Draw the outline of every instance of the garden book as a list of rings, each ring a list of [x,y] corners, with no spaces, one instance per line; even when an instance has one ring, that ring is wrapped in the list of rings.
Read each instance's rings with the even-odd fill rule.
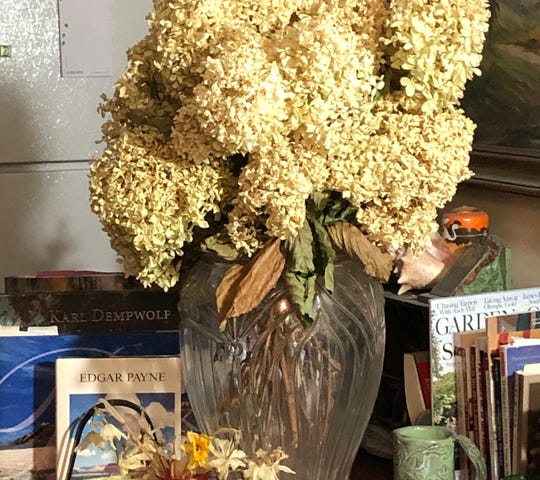
[[[454,426],[457,420],[454,355],[454,334],[462,331],[480,330],[486,328],[486,317],[505,314],[540,310],[540,287],[449,297],[429,298],[431,376],[432,380],[432,420],[433,424]]]
[[[107,357],[116,355],[129,356],[154,355],[178,355],[180,347],[178,331],[158,332],[128,332],[122,333],[43,335],[43,330],[30,328],[28,332],[18,332],[14,335],[13,329],[6,328],[8,336],[0,336],[0,469],[2,478],[25,478],[33,472],[34,477],[44,480],[55,480],[55,425],[56,421],[55,398],[55,359],[68,356],[73,357]]]
[[[168,451],[171,456],[175,452],[176,436],[181,430],[181,369],[179,356],[159,357],[145,356],[140,357],[88,358],[61,358],[56,361],[57,449],[57,480],[71,480],[90,474],[106,478],[120,474],[119,461],[130,438],[139,438],[141,427],[153,434]],[[128,438],[116,439],[113,445],[102,440],[103,427],[109,424],[116,426]],[[122,421],[105,409],[111,407],[122,417]]]

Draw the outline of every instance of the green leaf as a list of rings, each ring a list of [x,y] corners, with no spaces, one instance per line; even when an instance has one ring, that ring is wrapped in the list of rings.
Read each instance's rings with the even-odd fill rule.
[[[289,262],[289,271],[298,272],[307,275],[313,274],[315,270],[313,251],[313,237],[311,229],[307,220],[306,221],[296,237],[285,242],[285,248],[289,254],[288,262]]]
[[[342,202],[341,204],[341,199],[333,199],[327,208],[324,213],[323,223],[326,224],[330,223],[335,222],[335,220],[338,216],[339,212],[343,207]]]
[[[326,207],[327,206],[330,199],[330,196],[328,192],[313,192],[311,196],[311,198],[314,204],[315,210],[317,212],[322,212]]]
[[[201,242],[201,250],[206,251],[213,251],[222,258],[230,261],[234,261],[238,259],[239,255],[238,251],[233,247],[232,243],[230,243],[229,238],[226,234],[221,232],[206,238]]]
[[[291,302],[297,306],[305,322],[307,316],[310,320],[312,317],[313,303],[315,294],[316,276],[312,275],[307,277],[296,272],[288,271],[285,274],[285,280],[287,284]]]
[[[351,220],[355,216],[358,209],[357,207],[353,205],[347,200],[340,196],[331,199],[324,213],[322,220],[323,225],[330,225],[336,222],[340,221]]]
[[[314,302],[316,274],[314,260],[314,238],[308,221],[306,220],[302,228],[296,237],[285,242],[285,247],[288,253],[287,270],[285,274],[285,278],[292,303],[298,308],[305,322],[310,321]]]

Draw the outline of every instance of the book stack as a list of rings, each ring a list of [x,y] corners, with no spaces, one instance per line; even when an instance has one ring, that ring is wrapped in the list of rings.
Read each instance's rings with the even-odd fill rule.
[[[0,478],[25,478],[30,474],[48,480],[57,479],[55,446],[57,411],[55,407],[57,380],[55,373],[55,364],[58,360],[84,358],[89,361],[107,361],[115,357],[143,358],[142,364],[148,364],[149,358],[162,357],[179,359],[180,343],[178,328],[177,291],[166,292],[155,288],[147,289],[133,278],[117,273],[63,271],[59,272],[43,272],[34,276],[14,276],[5,279],[5,293],[0,294]],[[194,423],[190,408],[182,408],[182,414],[190,428]],[[179,408],[189,404],[185,393],[177,403]]]
[[[503,436],[497,437],[497,432],[503,429],[502,416],[496,414],[503,409],[501,396],[496,407],[492,378],[493,369],[501,368],[497,355],[490,355],[494,345],[488,346],[493,334],[488,335],[488,319],[507,315],[540,311],[540,287],[467,295],[429,298],[430,350],[432,403],[432,423],[436,425],[446,425],[471,438],[485,456],[492,480],[503,478],[509,467],[504,465]],[[471,478],[467,463],[458,458],[456,464],[462,479]],[[507,325],[501,327],[501,333],[517,330]],[[526,330],[535,330],[529,326]],[[501,448],[496,447],[498,441]],[[505,444],[507,452],[509,445]],[[519,337],[519,333],[512,338]]]
[[[458,416],[457,421],[458,432],[468,435],[479,447],[486,459],[492,480],[515,474],[538,474],[540,470],[540,311],[495,315],[485,318],[485,329],[472,332],[459,332],[454,334],[454,341],[456,364],[456,383]]]

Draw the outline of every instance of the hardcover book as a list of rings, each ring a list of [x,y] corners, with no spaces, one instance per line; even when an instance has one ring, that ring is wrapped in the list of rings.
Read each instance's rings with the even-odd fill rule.
[[[176,435],[181,432],[181,407],[180,357],[150,357],[89,358],[61,358],[56,361],[57,395],[57,480],[72,480],[86,474],[99,474],[101,479],[112,478],[120,473],[119,460],[128,453],[129,438],[137,438],[144,423],[144,431],[151,432],[173,455]],[[117,439],[112,443],[102,440],[103,427],[110,423],[127,437]],[[121,419],[104,409],[95,408],[107,405],[113,407]]]
[[[488,365],[487,356],[487,338],[483,336],[476,339],[474,348],[475,354],[475,367],[476,373],[477,395],[476,411],[478,416],[479,434],[480,443],[479,447],[485,458],[488,470],[489,471],[491,464],[490,456],[489,435],[487,411],[487,403],[486,382]]]
[[[163,330],[178,329],[179,316],[177,310],[178,292],[123,290],[117,291],[99,291],[41,292],[22,294],[0,294],[0,325],[9,326],[19,326],[23,331],[30,326],[57,326],[59,333],[75,333],[113,331],[148,330]]]
[[[404,362],[404,387],[408,413],[411,423],[415,424],[418,420],[426,411],[430,409],[431,394],[430,381],[429,352],[425,351],[419,352],[405,353],[403,358]]]
[[[138,332],[71,335],[30,335],[23,333],[16,336],[0,336],[0,470],[3,478],[25,478],[33,472],[34,477],[49,480],[55,479],[55,378],[54,363],[56,359],[67,356],[104,357],[117,355],[128,356],[155,355],[179,355],[179,338],[177,330],[167,332]]]
[[[515,314],[504,314],[492,316],[486,319],[486,333],[488,354],[487,358],[488,362],[486,385],[488,425],[489,431],[491,461],[493,479],[510,473],[510,451],[506,447],[510,442],[509,437],[504,435],[505,427],[505,418],[508,413],[505,409],[506,403],[503,397],[504,388],[502,384],[501,347],[510,343],[521,337],[529,337],[538,338],[540,330],[534,328],[538,325],[538,311]]]
[[[457,421],[456,429],[459,434],[467,436],[479,446],[479,440],[478,436],[479,432],[478,427],[475,423],[474,408],[473,404],[476,400],[476,392],[473,393],[473,389],[476,389],[476,378],[471,375],[472,364],[474,357],[471,353],[476,339],[485,334],[485,330],[473,331],[462,332],[454,334],[454,351],[456,383]],[[460,455],[461,478],[464,480],[469,478],[469,463],[463,451]]]
[[[113,290],[145,290],[145,288],[135,277],[131,276],[126,277],[122,272],[104,272],[73,270],[59,270],[57,271],[47,271],[39,272],[35,275],[17,275],[9,276],[4,278],[4,289],[7,294],[23,293],[74,291]]]
[[[540,339],[537,338],[533,339],[519,339],[512,344],[501,347],[501,394],[503,410],[503,429],[505,468],[505,476],[512,473],[512,449],[513,437],[514,401],[515,383],[514,376],[515,372],[522,370],[527,364],[540,362]]]
[[[453,335],[458,332],[486,329],[485,319],[490,316],[536,310],[540,310],[540,287],[524,289],[450,297],[434,298],[429,299],[431,372],[432,380],[432,420],[434,424],[454,426],[457,418],[456,406],[454,352],[454,346]]]
[[[540,448],[540,374],[536,368],[536,371],[530,372],[523,370],[516,372],[516,397],[515,436],[513,462],[513,471],[516,473],[528,474],[533,478],[537,478],[540,473],[540,460],[539,456]]]

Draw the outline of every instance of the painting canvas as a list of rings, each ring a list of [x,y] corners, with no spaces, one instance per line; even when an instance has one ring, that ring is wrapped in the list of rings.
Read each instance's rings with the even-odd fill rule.
[[[540,0],[490,0],[491,13],[490,28],[484,49],[481,67],[482,75],[468,83],[462,105],[466,112],[478,125],[475,135],[475,151],[496,146],[495,150],[531,155],[540,158]]]

